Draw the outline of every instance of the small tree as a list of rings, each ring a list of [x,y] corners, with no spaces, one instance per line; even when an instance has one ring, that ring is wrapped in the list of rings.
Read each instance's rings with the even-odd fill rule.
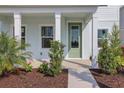
[[[64,45],[63,44],[57,41],[51,41],[51,47],[49,52],[49,56],[51,60],[49,61],[53,62],[57,61],[61,62],[63,59],[63,55],[64,49],[63,51]]]
[[[51,67],[50,71],[49,71],[51,75],[56,75],[60,73],[62,68],[61,66],[62,66],[63,55],[64,49],[64,45],[58,41],[51,41],[51,48],[49,52],[49,56],[51,60],[50,59],[51,63]]]
[[[111,34],[109,37],[110,42],[110,46],[112,50],[114,56],[122,56],[123,53],[121,47],[120,34],[119,35],[120,32],[118,26],[114,24],[112,33]]]
[[[119,35],[119,31],[118,26],[114,25],[113,28],[113,29],[112,33],[108,35],[108,40],[103,38],[102,47],[102,48],[99,53],[98,58],[99,67],[105,72],[112,74],[116,74],[117,72],[117,68],[123,65],[124,63],[123,57],[122,56],[122,52],[120,44],[121,43],[120,40]]]
[[[109,72],[109,66],[111,55],[110,51],[111,53],[110,48],[108,45],[108,40],[107,39],[103,39],[101,44],[102,48],[99,52],[98,59],[99,67],[105,72]]]
[[[63,55],[64,49],[64,45],[58,41],[51,41],[51,47],[49,53],[50,60],[50,64],[46,63],[42,63],[44,64],[40,65],[39,70],[41,72],[48,75],[53,76],[57,75],[61,72],[62,68],[61,66],[62,66]]]

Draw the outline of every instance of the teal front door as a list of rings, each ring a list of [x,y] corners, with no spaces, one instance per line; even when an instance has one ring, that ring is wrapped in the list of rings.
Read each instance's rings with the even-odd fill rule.
[[[68,26],[69,30],[68,28],[69,32],[68,36],[69,34],[68,38],[70,39],[68,39],[69,41],[69,56],[68,54],[69,58],[81,58],[81,23],[70,23],[68,24],[69,28]]]

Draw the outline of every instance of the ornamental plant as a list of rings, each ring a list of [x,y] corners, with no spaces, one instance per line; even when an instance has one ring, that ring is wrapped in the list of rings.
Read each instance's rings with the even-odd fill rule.
[[[32,67],[31,63],[33,62],[30,61],[28,62],[27,63],[27,64],[25,68],[26,72],[31,72],[33,67]]]
[[[63,44],[58,41],[51,41],[51,47],[49,52],[50,62],[51,63],[43,63],[42,66],[41,64],[39,68],[40,72],[41,72],[47,75],[54,76],[59,75],[57,74],[61,73],[62,67],[61,68],[63,58],[64,46]]]
[[[15,69],[16,69],[17,66],[20,66],[25,68],[26,66],[26,58],[27,58],[31,57],[31,53],[29,52],[27,52],[21,49],[25,49],[23,48],[28,46],[27,44],[23,44],[22,42],[21,46],[16,39],[11,37],[6,34],[8,33],[1,32],[0,37],[0,75],[3,75],[4,73],[11,72]]]
[[[99,65],[100,69],[103,69],[101,70],[110,74],[115,74],[117,73],[117,69],[122,66],[124,66],[124,59],[122,55],[123,55],[121,47],[121,43],[119,35],[119,31],[120,32],[118,27],[119,26],[115,25],[113,26],[113,30],[111,34],[108,34],[108,39],[104,39],[103,37],[102,43],[102,47],[100,48],[103,48],[99,51],[98,60]]]

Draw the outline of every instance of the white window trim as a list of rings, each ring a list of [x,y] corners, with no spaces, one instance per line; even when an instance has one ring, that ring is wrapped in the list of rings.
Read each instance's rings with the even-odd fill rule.
[[[107,30],[107,35],[109,32],[109,28],[98,28],[97,31],[97,36],[98,36],[98,31],[101,30]],[[97,40],[102,39],[102,38],[97,37],[97,39]],[[98,46],[98,50],[102,49],[102,48]],[[109,38],[104,38],[107,39]],[[97,42],[97,44],[98,44],[98,43]]]

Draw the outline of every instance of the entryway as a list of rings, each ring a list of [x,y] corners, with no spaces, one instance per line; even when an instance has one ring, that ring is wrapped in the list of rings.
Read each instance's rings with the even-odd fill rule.
[[[69,51],[68,57],[71,58],[81,58],[81,30],[82,26],[81,28],[81,23],[68,23],[68,39],[69,43],[68,44],[69,48],[68,52]]]

